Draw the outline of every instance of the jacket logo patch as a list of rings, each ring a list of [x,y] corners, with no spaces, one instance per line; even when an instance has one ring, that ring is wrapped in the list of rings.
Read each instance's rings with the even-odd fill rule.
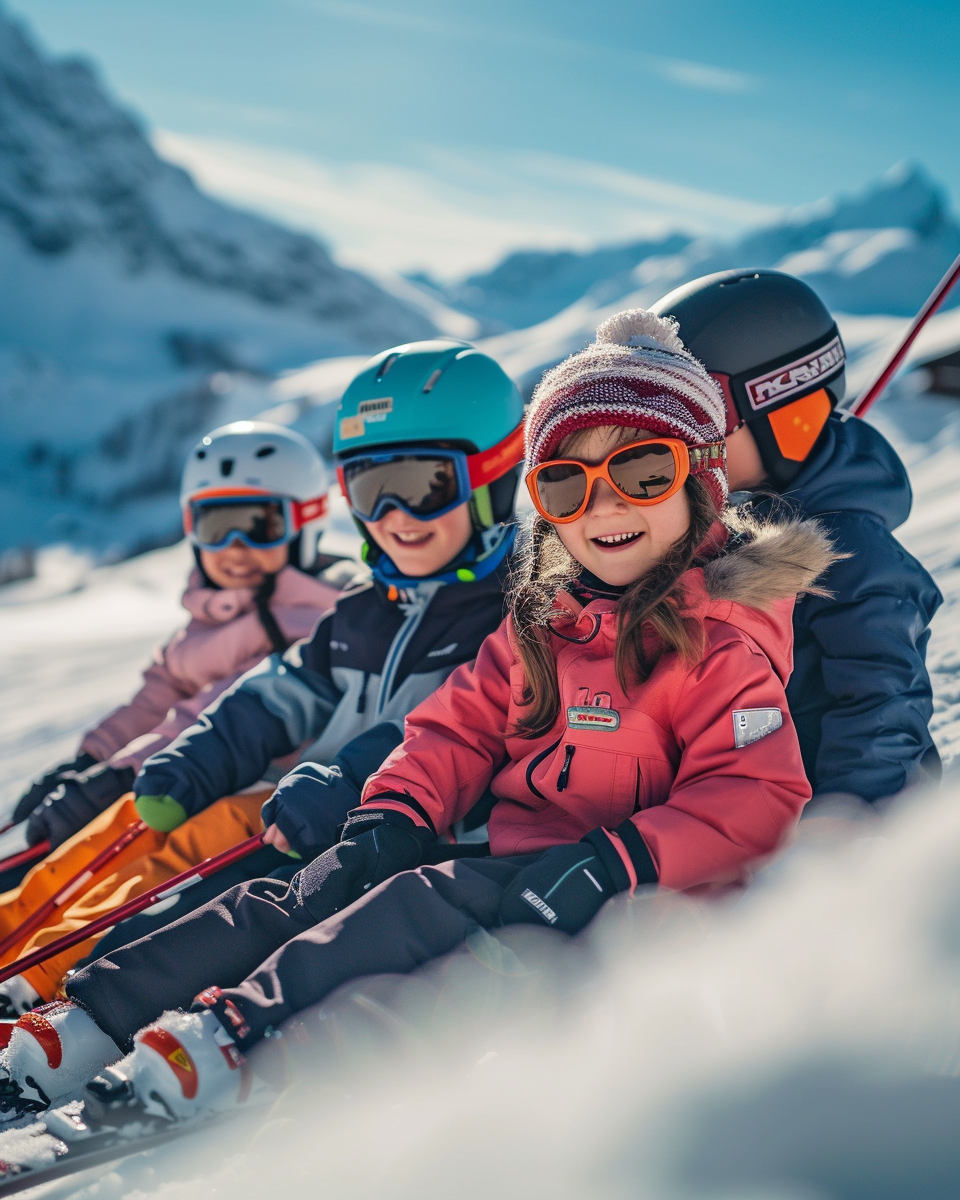
[[[620,723],[620,716],[618,711],[608,707],[592,706],[572,706],[567,708],[567,723],[569,728],[574,729],[592,728],[600,730],[613,731],[618,730]]]
[[[782,711],[776,707],[766,709],[734,710],[732,714],[734,728],[735,748],[744,748],[782,727]]]
[[[556,923],[557,915],[553,909],[543,900],[530,889],[526,888],[521,894],[521,898],[533,908],[548,923],[552,924]]]

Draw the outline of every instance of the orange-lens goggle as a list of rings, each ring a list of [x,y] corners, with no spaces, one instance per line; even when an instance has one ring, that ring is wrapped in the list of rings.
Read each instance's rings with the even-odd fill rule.
[[[725,464],[725,442],[693,447],[678,439],[658,438],[639,441],[615,450],[601,464],[591,465],[575,459],[561,459],[544,462],[526,474],[526,483],[536,509],[547,520],[555,524],[574,522],[586,512],[595,481],[602,478],[623,498],[633,504],[644,506],[663,502],[678,492],[689,476]]]

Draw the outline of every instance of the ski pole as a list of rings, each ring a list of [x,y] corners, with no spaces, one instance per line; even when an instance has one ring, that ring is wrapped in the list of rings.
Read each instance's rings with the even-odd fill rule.
[[[4,859],[0,860],[0,873],[15,869],[17,867],[37,861],[49,853],[51,846],[49,840],[44,840]]]
[[[44,925],[51,916],[69,900],[104,867],[147,830],[147,825],[139,820],[130,825],[124,832],[70,879],[18,926],[0,941],[0,959],[18,943],[26,939],[36,930]]]
[[[896,349],[871,385],[852,404],[849,411],[856,416],[862,416],[878,398],[888,384],[905,357],[922,328],[940,306],[960,276],[960,256],[958,256],[919,311]]]
[[[185,890],[194,884],[245,858],[263,845],[263,833],[261,832],[177,875],[143,894],[124,903],[81,928],[72,931],[24,957],[0,968],[0,983],[37,965],[140,912],[157,902]]]

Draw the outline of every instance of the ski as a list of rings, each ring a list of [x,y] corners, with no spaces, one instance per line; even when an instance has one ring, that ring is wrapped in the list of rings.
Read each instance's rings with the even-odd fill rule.
[[[182,1137],[262,1114],[266,1105],[213,1114],[200,1120],[178,1121],[157,1114],[132,1098],[122,1103],[100,1104],[95,1099],[75,1100],[48,1112],[32,1124],[0,1132],[0,1195],[9,1195],[75,1174],[105,1163],[121,1161]]]

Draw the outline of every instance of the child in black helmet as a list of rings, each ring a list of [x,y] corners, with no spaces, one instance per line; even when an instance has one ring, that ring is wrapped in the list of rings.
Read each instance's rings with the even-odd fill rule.
[[[731,491],[751,492],[754,507],[764,511],[778,504],[818,520],[844,557],[820,580],[832,596],[804,596],[794,609],[795,667],[786,691],[816,803],[840,792],[873,803],[920,781],[940,778],[940,760],[928,729],[933,697],[925,663],[930,621],[943,599],[930,575],[897,541],[891,532],[909,516],[912,494],[905,468],[889,443],[870,424],[834,411],[844,392],[845,353],[837,325],[816,294],[804,282],[781,272],[757,269],[720,272],[691,282],[665,296],[652,309],[679,320],[681,338],[723,387],[727,403],[727,447]]]

